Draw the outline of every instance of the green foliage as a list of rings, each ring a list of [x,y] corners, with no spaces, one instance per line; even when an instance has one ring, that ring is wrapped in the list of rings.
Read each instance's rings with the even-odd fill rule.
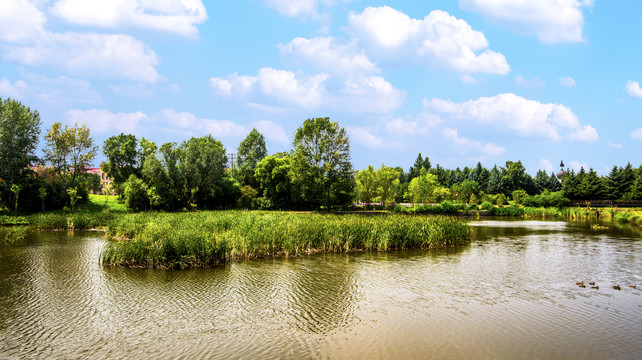
[[[259,182],[264,200],[261,202],[260,209],[266,209],[272,208],[277,209],[282,209],[295,208],[293,201],[293,185],[291,175],[291,166],[292,156],[285,154],[281,156],[277,155],[264,157],[257,165],[255,172],[255,179]]]
[[[379,251],[416,248],[426,249],[461,245],[469,239],[470,230],[463,221],[450,217],[434,217],[428,218],[397,215],[385,215],[374,217],[350,215],[345,216],[270,212],[209,212],[193,214],[168,214],[156,213],[134,214],[119,218],[108,228],[110,237],[134,239],[130,241],[113,241],[108,244],[102,255],[103,264],[129,266],[165,268],[178,268],[211,266],[242,258],[253,258],[278,255],[293,256],[314,251],[338,252],[360,250]]]
[[[564,197],[563,193],[561,191],[555,192],[551,192],[545,191],[541,194],[532,196],[527,196],[522,200],[522,205],[530,207],[554,207],[561,208],[565,207],[570,206],[571,202],[568,198]]]
[[[90,131],[88,127],[76,125],[70,128],[66,125],[63,130],[61,123],[55,122],[45,137],[46,143],[44,150],[45,159],[52,167],[62,183],[65,189],[80,187],[80,177],[90,165],[96,154],[98,147],[94,145],[93,140],[90,136]]]
[[[239,200],[241,208],[245,208],[246,209],[251,207],[252,203],[252,202],[258,195],[258,191],[250,186],[251,185],[243,185],[241,188],[241,195]]]
[[[413,203],[417,203],[422,204],[430,201],[433,195],[433,191],[440,186],[435,175],[427,173],[426,170],[422,170],[420,175],[411,181],[408,189],[409,195]]]
[[[240,143],[237,154],[238,174],[238,178],[241,184],[248,185],[257,188],[259,185],[255,177],[255,169],[260,161],[267,156],[267,153],[264,136],[257,130],[254,127],[244,140]]]
[[[15,198],[15,202],[14,211],[17,215],[18,203],[19,195],[21,188],[22,187],[16,184],[12,184],[10,190],[13,194]]]
[[[486,193],[491,194],[497,194],[504,193],[505,189],[505,183],[501,173],[497,166],[494,166],[490,172],[486,189]]]
[[[40,117],[38,111],[33,111],[18,101],[11,99],[0,99],[0,210],[5,205],[12,208],[15,204],[11,186],[15,185],[19,186],[25,191],[36,185],[31,185],[33,172],[29,166],[36,163],[38,159],[35,153],[40,132]],[[31,191],[23,192],[27,198],[25,203],[29,203],[32,198],[38,199]]]
[[[76,210],[75,209],[75,205],[80,196],[78,193],[78,192],[77,188],[68,188],[66,191],[68,195],[70,200],[70,204],[72,208],[72,211]]]
[[[30,232],[29,227],[25,226],[12,226],[5,234],[4,239],[4,243],[8,245],[13,245],[17,242],[26,239]]]
[[[329,118],[306,119],[302,126],[297,129],[294,140],[294,155],[292,163],[292,174],[293,182],[305,202],[315,208],[325,207],[328,212],[333,206],[346,205],[352,200],[355,183],[354,174],[350,160],[350,148],[349,141],[345,128],[340,128],[338,122],[331,122]]]
[[[364,203],[371,203],[377,195],[377,178],[375,169],[370,165],[367,169],[358,171],[355,177],[356,183],[356,194],[359,200]]]
[[[128,209],[142,211],[146,211],[150,205],[149,190],[148,186],[146,185],[144,181],[132,173],[127,180],[124,185],[124,194],[125,204]]]
[[[498,206],[500,207],[495,207],[489,210],[490,214],[496,216],[521,216],[525,214],[524,208],[523,208],[516,206],[510,206],[506,207],[502,206]]]
[[[148,185],[155,188],[160,198],[159,205],[163,208],[169,210],[184,208],[190,209],[196,205],[208,208],[216,207],[219,202],[217,198],[228,194],[220,194],[219,189],[224,177],[227,160],[222,143],[208,135],[200,138],[192,138],[177,145],[173,143],[162,144],[158,152],[158,156],[149,154],[144,162],[143,175]]]
[[[103,153],[108,160],[102,164],[102,170],[113,179],[113,183],[119,185],[125,183],[133,173],[140,177],[141,156],[138,147],[138,141],[134,135],[122,133],[116,136],[112,136],[105,140],[103,146]]]
[[[380,201],[386,206],[393,202],[395,198],[397,192],[399,188],[399,173],[395,169],[386,166],[382,164],[382,166],[377,170],[376,175],[376,193]]]
[[[521,205],[523,201],[528,195],[526,192],[526,191],[519,189],[521,190],[514,190],[511,194],[511,196],[516,205]]]

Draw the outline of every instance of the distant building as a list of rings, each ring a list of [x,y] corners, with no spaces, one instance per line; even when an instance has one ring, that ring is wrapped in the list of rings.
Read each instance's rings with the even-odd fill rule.
[[[103,172],[101,168],[86,168],[87,173],[96,174],[100,176],[100,179],[102,187],[101,192],[104,192],[105,190],[109,190],[109,192],[113,194],[113,188],[111,187],[113,180],[114,179],[110,177],[104,172]]]

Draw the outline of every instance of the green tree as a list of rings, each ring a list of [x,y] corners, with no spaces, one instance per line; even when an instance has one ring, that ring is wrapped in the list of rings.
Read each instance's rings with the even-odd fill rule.
[[[192,209],[196,204],[211,208],[216,206],[216,196],[224,195],[215,191],[224,177],[227,158],[221,142],[214,139],[209,135],[198,138],[192,138],[177,145],[173,143],[163,144],[158,151],[158,156],[148,156],[143,167],[143,174],[148,186],[154,186],[160,197],[160,205],[167,209],[174,209],[183,208]]]
[[[332,206],[347,204],[351,201],[355,185],[354,173],[350,159],[350,149],[349,140],[345,129],[340,127],[337,122],[331,122],[329,118],[306,119],[302,126],[297,129],[294,140],[294,156],[292,164],[292,171],[294,183],[301,193],[302,199],[313,207],[319,208],[323,205],[328,212]]]
[[[423,169],[420,175],[411,181],[408,189],[409,195],[413,203],[426,203],[432,199],[434,189],[438,188],[440,185],[435,175],[427,173],[426,169]]]
[[[264,136],[257,129],[253,128],[244,140],[240,144],[238,148],[237,158],[238,170],[238,178],[242,184],[250,185],[255,188],[260,187],[254,177],[254,173],[257,165],[261,160],[267,156],[267,153]]]
[[[93,140],[90,136],[90,129],[84,125],[79,128],[77,124],[71,128],[65,125],[63,130],[62,123],[56,122],[52,126],[45,137],[46,145],[44,149],[45,159],[51,165],[66,189],[78,187],[81,174],[85,173],[91,162],[95,157],[98,147],[94,145]]]
[[[355,177],[356,181],[356,193],[359,200],[364,203],[372,203],[374,198],[377,196],[377,175],[375,169],[370,165],[367,169],[358,171]]]
[[[0,179],[4,180],[0,182],[0,209],[3,203],[9,206],[12,195],[10,189],[11,185],[17,185],[24,189],[27,197],[35,195],[29,189],[33,172],[30,167],[39,161],[35,153],[37,147],[40,130],[40,117],[38,112],[32,110],[16,100],[0,98]]]
[[[604,184],[603,179],[599,177],[595,171],[591,168],[587,174],[581,178],[581,183],[577,186],[579,187],[578,191],[581,199],[592,200],[599,200],[604,199],[606,193]]]
[[[399,188],[399,173],[395,169],[386,166],[382,164],[382,165],[376,172],[376,189],[378,197],[382,203],[386,206],[394,202],[395,197],[397,192]]]
[[[505,185],[503,176],[499,170],[496,165],[491,169],[486,190],[486,193],[491,194],[495,194],[504,193],[505,189]]]
[[[14,195],[15,199],[14,211],[16,215],[17,214],[18,204],[19,194],[22,188],[18,185],[16,184],[12,184],[10,190]]]
[[[268,156],[262,159],[257,165],[255,172],[255,177],[259,183],[263,193],[263,197],[268,203],[267,208],[286,209],[296,207],[292,200],[292,192],[293,186],[291,176],[291,165],[292,157],[287,154],[276,154],[278,155]]]
[[[75,212],[75,205],[78,199],[79,200],[80,199],[80,195],[78,193],[78,189],[76,188],[68,188],[66,191],[70,199],[70,204],[73,212],[74,210]]]
[[[480,190],[479,183],[475,181],[467,180],[456,186],[460,196],[460,199],[467,203],[471,202],[471,199],[474,195],[476,199],[478,194],[479,196]]]
[[[146,183],[142,179],[138,178],[135,174],[131,174],[127,180],[124,184],[124,194],[125,204],[128,209],[143,211],[146,211],[149,203],[150,205],[149,189]]]
[[[135,174],[140,177],[140,163],[139,165],[140,155],[138,149],[138,141],[134,135],[122,133],[116,136],[112,136],[105,140],[102,149],[107,161],[102,164],[102,170],[113,179],[113,183],[118,190],[129,178],[131,174]]]

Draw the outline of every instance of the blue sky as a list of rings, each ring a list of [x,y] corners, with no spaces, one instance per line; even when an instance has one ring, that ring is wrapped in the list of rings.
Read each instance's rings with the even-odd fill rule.
[[[556,170],[561,158],[571,168],[593,168],[603,175],[614,165],[640,165],[642,144],[642,30],[639,24],[641,1],[565,0],[464,0],[454,1],[262,0],[211,1],[189,0],[0,0],[0,98],[13,97],[41,113],[44,133],[55,122],[87,124],[98,144],[121,131],[161,143],[212,133],[231,153],[254,126],[266,136],[269,153],[290,150],[294,132],[306,118],[327,117],[349,130],[354,168],[362,169],[370,165],[411,166],[419,152],[447,168],[474,166],[479,160],[487,167],[521,159],[529,172]]]

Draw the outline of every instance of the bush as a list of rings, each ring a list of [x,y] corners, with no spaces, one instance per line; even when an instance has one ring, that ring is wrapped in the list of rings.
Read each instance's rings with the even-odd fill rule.
[[[128,209],[137,210],[147,210],[149,203],[148,188],[141,178],[140,180],[136,175],[132,174],[124,184],[125,189],[124,192],[125,204]]]
[[[490,202],[488,201],[484,201],[480,206],[482,210],[491,211],[495,206]]]

